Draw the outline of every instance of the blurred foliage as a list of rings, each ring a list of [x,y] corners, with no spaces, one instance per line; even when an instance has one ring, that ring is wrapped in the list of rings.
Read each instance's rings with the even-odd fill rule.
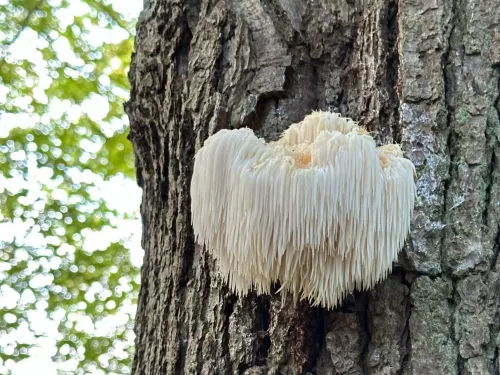
[[[137,212],[124,212],[109,204],[102,193],[103,186],[121,178],[134,178],[133,152],[126,137],[127,121],[122,107],[129,89],[126,75],[132,51],[135,19],[119,14],[107,0],[0,0],[0,374],[8,373],[12,364],[33,355],[47,339],[47,326],[56,325],[58,333],[53,343],[52,358],[62,374],[125,374],[130,372],[133,347],[132,321],[139,281],[138,268],[131,263],[128,239],[115,233],[122,222],[137,220]]]

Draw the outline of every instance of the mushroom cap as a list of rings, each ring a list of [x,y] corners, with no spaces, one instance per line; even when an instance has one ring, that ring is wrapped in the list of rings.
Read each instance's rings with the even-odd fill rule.
[[[207,139],[196,155],[191,186],[192,220],[196,241],[207,248],[217,261],[221,275],[227,279],[232,290],[239,295],[245,295],[254,288],[258,293],[269,293],[273,283],[280,280],[282,293],[291,293],[294,300],[309,299],[313,304],[333,308],[356,288],[367,289],[386,277],[409,232],[416,191],[413,164],[403,157],[399,145],[388,145],[377,147],[370,134],[350,119],[328,112],[313,112],[300,123],[291,125],[278,141],[268,143],[256,137],[251,129],[222,130]]]

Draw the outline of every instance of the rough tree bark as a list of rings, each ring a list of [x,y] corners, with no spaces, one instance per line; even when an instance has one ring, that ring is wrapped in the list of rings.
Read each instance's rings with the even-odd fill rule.
[[[131,124],[130,137],[135,147],[138,180],[143,189],[143,245],[145,252],[136,328],[137,343],[133,374],[499,374],[499,334],[500,162],[499,82],[500,74],[500,8],[495,0],[148,0],[140,18],[130,76],[132,90],[127,109]],[[378,142],[399,142],[418,169],[418,198],[411,236],[390,278],[370,292],[353,294],[335,312],[311,307],[306,303],[282,305],[278,295],[237,298],[215,277],[213,260],[194,242],[190,221],[189,187],[194,153],[208,136],[222,128],[250,127],[267,141],[314,109],[335,110],[358,120],[376,134]]]

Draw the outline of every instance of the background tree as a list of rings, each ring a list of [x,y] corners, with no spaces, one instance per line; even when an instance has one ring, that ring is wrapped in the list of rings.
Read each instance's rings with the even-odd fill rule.
[[[133,374],[306,374],[498,374],[499,234],[500,201],[499,124],[500,11],[493,0],[388,1],[216,0],[185,1],[148,0],[139,21],[131,73],[132,93],[127,109],[136,156],[139,182],[143,189],[142,217],[145,254],[136,328],[137,346]],[[215,277],[213,260],[194,243],[190,223],[189,187],[194,153],[208,136],[222,128],[249,127],[267,140],[275,139],[281,131],[314,109],[335,109],[358,120],[377,136],[380,143],[401,142],[408,156],[417,167],[419,196],[409,241],[391,277],[370,292],[352,295],[335,312],[311,307],[306,303],[281,305],[279,295],[237,298]]]
[[[128,122],[122,104],[128,98],[129,84],[126,76],[131,55],[135,21],[131,14],[121,13],[111,3],[104,0],[12,0],[0,2],[0,305],[0,374],[9,373],[17,362],[49,348],[61,373],[76,374],[129,374],[133,347],[132,319],[139,280],[137,264],[130,263],[131,234],[137,223],[136,201],[139,193],[130,179],[135,176],[132,148],[126,136]]]

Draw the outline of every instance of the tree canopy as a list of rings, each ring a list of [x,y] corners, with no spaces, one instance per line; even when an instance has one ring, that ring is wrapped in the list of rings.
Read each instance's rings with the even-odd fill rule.
[[[127,72],[133,47],[134,16],[119,9],[119,4],[104,0],[0,0],[0,311],[0,374],[8,374],[16,363],[49,347],[59,373],[125,374],[129,372],[133,347],[132,321],[139,282],[138,264],[131,261],[130,249],[136,245],[138,221],[137,205],[139,190],[132,181],[135,177],[132,147],[127,138],[127,119],[122,108],[129,91]]]

